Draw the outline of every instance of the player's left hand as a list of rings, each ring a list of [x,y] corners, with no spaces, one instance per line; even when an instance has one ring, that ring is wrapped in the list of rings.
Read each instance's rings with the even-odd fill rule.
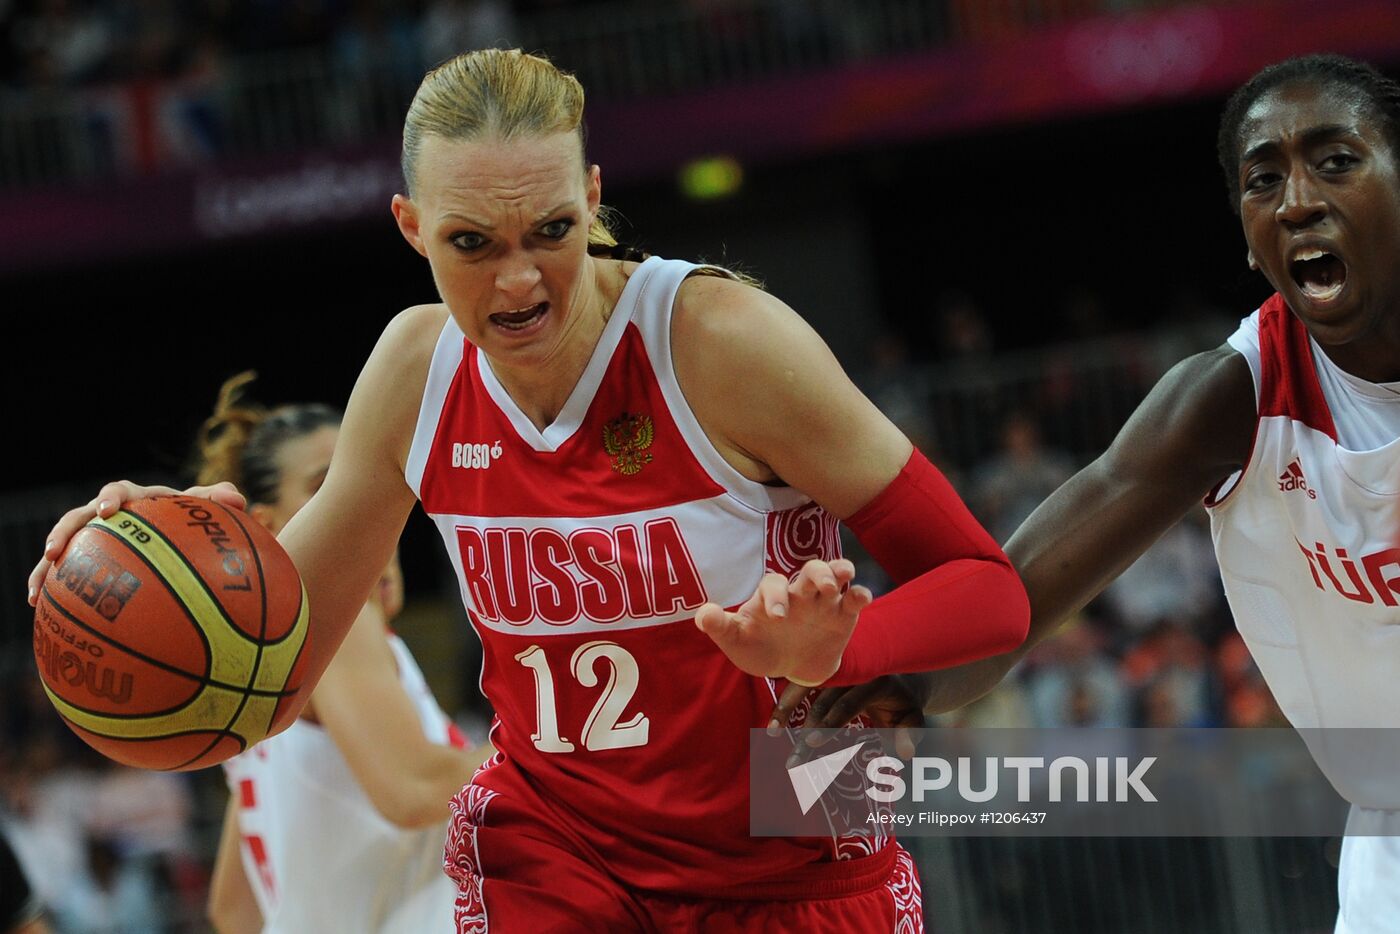
[[[753,676],[783,677],[798,684],[819,685],[835,674],[860,613],[874,598],[867,587],[850,585],[856,569],[849,560],[809,561],[791,582],[776,573],[765,574],[753,596],[732,613],[710,602],[700,608],[695,618],[697,627],[708,635],[737,667]]]

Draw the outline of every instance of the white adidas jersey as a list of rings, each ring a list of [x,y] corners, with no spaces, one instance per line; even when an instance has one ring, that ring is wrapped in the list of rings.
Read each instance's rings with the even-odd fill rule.
[[[369,933],[398,934],[452,930],[455,887],[442,870],[444,826],[404,831],[381,816],[357,782],[343,756],[321,727],[300,719],[287,729],[224,764],[225,776],[238,811],[243,865],[263,913],[265,934]],[[460,736],[434,699],[416,663],[400,639],[390,636],[402,684],[416,706],[426,737],[438,744],[461,744]]]
[[[1314,757],[1335,788],[1354,805],[1348,833],[1396,833],[1400,827],[1400,761],[1376,762],[1376,754],[1396,759],[1392,742],[1375,751],[1357,747],[1362,734],[1334,728],[1400,727],[1400,442],[1400,418],[1394,405],[1385,404],[1385,387],[1372,387],[1369,399],[1325,357],[1277,294],[1245,321],[1228,342],[1248,360],[1257,392],[1258,420],[1252,452],[1243,471],[1226,480],[1207,501],[1223,583],[1237,627],[1289,721],[1304,732]],[[1400,836],[1347,836],[1343,850],[1338,934],[1400,932]]]

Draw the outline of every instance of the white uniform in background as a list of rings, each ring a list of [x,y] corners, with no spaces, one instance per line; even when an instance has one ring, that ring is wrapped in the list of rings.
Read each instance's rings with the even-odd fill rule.
[[[1400,933],[1400,835],[1400,766],[1393,743],[1335,728],[1398,728],[1400,720],[1400,440],[1400,384],[1371,384],[1336,368],[1276,294],[1228,340],[1248,360],[1256,387],[1259,419],[1253,449],[1244,471],[1226,481],[1207,501],[1223,582],[1237,626],[1288,720],[1304,732],[1318,764],[1338,791],[1353,804],[1340,864],[1338,934]]]
[[[300,719],[285,731],[225,763],[225,776],[238,809],[242,862],[264,916],[264,934],[300,934],[374,932],[397,934],[452,930],[455,887],[442,868],[447,809],[444,801],[444,824],[418,830],[402,830],[381,816],[357,782],[343,756],[321,727]],[[390,636],[402,684],[416,707],[425,735],[434,743],[465,746],[463,738],[434,699],[416,663],[400,639]]]

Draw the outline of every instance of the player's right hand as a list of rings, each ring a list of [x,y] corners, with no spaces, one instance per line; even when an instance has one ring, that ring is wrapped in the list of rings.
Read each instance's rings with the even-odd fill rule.
[[[862,611],[873,598],[868,588],[851,584],[856,568],[845,558],[829,562],[812,559],[790,581],[777,573],[765,574],[753,596],[732,613],[713,603],[703,604],[696,613],[695,625],[709,636],[736,666],[750,675],[779,678],[810,686],[826,682],[839,668],[842,657]]]
[[[143,486],[127,481],[117,481],[103,486],[92,500],[65,513],[48,534],[42,557],[29,576],[27,601],[32,607],[37,604],[38,592],[51,564],[61,555],[72,536],[96,516],[107,518],[118,512],[125,502],[161,495],[187,495],[210,499],[225,506],[241,510],[246,507],[246,499],[231,482],[222,482],[208,486],[195,486],[183,491],[164,486]]]

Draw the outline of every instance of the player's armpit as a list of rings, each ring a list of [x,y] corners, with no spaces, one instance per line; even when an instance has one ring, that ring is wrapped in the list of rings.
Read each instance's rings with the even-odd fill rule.
[[[450,798],[470,779],[474,769],[484,758],[482,752],[433,743],[425,736],[419,714],[402,686],[382,614],[370,604],[360,614],[315,691],[311,704],[317,719],[343,755],[353,775],[382,817],[404,828],[425,827],[448,820]]]

